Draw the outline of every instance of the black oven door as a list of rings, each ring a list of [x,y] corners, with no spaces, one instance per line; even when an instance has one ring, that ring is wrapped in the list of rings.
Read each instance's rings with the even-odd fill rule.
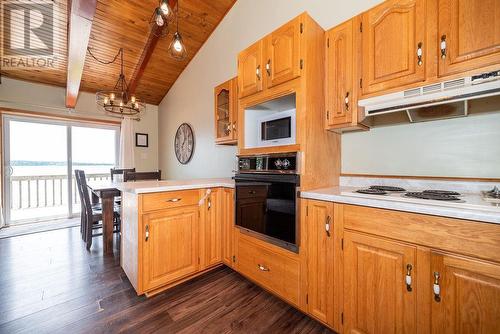
[[[298,175],[274,174],[239,174],[235,176],[236,194],[236,225],[243,228],[259,234],[274,243],[294,251],[298,251],[298,228],[296,211],[297,203],[297,189],[299,185],[299,179]]]

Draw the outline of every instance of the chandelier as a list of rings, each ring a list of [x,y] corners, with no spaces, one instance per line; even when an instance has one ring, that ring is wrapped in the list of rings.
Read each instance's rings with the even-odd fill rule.
[[[96,102],[102,109],[107,114],[114,117],[121,117],[119,118],[138,116],[145,110],[145,103],[138,100],[135,95],[129,95],[128,88],[123,69],[123,48],[120,48],[114,59],[108,62],[102,61],[95,57],[92,53],[91,49],[87,48],[90,55],[98,62],[106,65],[114,63],[120,55],[120,74],[113,90],[108,90],[98,91],[96,94]]]
[[[150,21],[160,29],[159,37],[161,37],[163,34],[168,35],[168,23],[173,20],[173,11],[170,6],[167,0],[160,0],[158,7],[154,11],[152,17]],[[177,7],[175,13],[176,26],[176,30],[174,34],[170,43],[168,51],[170,56],[175,59],[180,61],[185,59],[187,56],[187,50],[181,35],[179,31],[179,5],[180,1],[177,1]]]

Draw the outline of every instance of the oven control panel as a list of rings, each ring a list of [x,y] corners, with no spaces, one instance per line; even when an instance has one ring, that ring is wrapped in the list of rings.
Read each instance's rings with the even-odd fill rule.
[[[297,153],[287,153],[285,154],[275,154],[252,156],[242,156],[238,157],[238,171],[244,173],[286,173],[297,174]]]

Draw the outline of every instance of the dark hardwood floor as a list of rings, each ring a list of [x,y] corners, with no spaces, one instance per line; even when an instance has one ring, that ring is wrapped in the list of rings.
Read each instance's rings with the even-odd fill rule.
[[[96,237],[91,251],[87,253],[77,227],[4,239],[0,239],[0,333],[115,333],[119,332],[144,333],[332,333],[327,328],[268,293],[228,268],[220,268],[149,299],[143,296],[138,297],[120,267],[117,248],[114,256],[102,256],[102,238]]]

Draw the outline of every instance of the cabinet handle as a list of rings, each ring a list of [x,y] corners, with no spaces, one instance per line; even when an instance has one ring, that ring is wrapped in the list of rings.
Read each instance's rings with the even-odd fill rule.
[[[226,126],[226,130],[228,134],[231,132],[231,124],[229,124]]]
[[[149,225],[146,225],[145,228],[145,241],[147,242],[149,238]]]
[[[177,202],[181,201],[182,198],[171,198],[173,199],[169,199],[164,202]]]
[[[345,99],[344,97],[345,109],[347,111],[349,111],[349,94],[350,96],[349,92],[346,92]]]
[[[328,238],[329,236],[330,238],[330,229],[331,217],[329,216],[326,217],[325,230]]]
[[[233,122],[232,127],[232,128],[236,133],[236,122]]]
[[[271,61],[270,58],[266,64],[266,69],[268,76],[271,76]]]
[[[208,212],[211,208],[211,196],[208,197],[207,205],[208,209],[207,208]]]
[[[260,67],[260,65],[258,65],[256,69],[256,75],[259,81],[261,80]]]
[[[422,58],[423,60],[422,42],[419,42],[417,46],[417,53],[416,51],[417,57],[417,62],[418,66],[420,66],[424,63],[423,62]]]
[[[257,266],[259,269],[260,270],[265,272],[269,272],[270,270],[271,269],[267,268],[264,266],[260,264],[257,264]]]
[[[446,35],[442,35],[441,38],[440,44],[441,58],[444,60],[446,57],[447,50]]]
[[[411,292],[412,290],[412,278],[411,273],[412,269],[413,269],[411,264],[407,264],[406,268],[407,270],[405,280],[407,291]]]
[[[251,195],[256,194],[256,191],[255,190],[251,190],[247,192],[249,193],[247,194],[253,194]]]
[[[439,285],[440,273],[438,272],[434,272],[434,283],[433,285],[434,299],[436,302],[440,302],[441,301],[440,290],[440,283]]]

